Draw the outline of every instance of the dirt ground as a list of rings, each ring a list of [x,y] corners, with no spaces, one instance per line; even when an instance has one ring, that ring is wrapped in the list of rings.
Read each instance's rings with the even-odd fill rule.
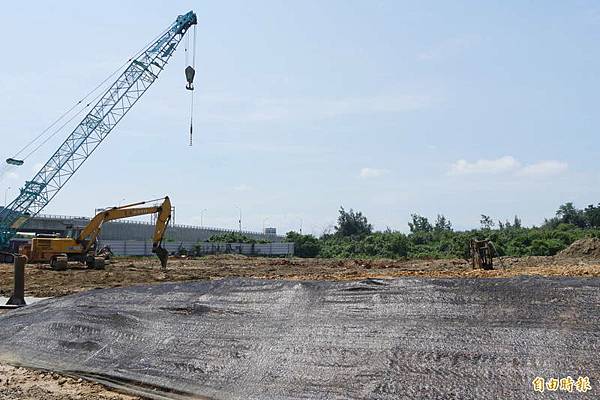
[[[118,287],[141,284],[196,280],[218,279],[229,277],[247,277],[267,279],[306,280],[357,280],[369,278],[422,277],[479,278],[509,277],[522,275],[600,277],[600,260],[595,261],[584,258],[560,257],[534,257],[514,258],[506,257],[495,260],[495,271],[473,270],[468,261],[457,259],[449,260],[356,260],[258,258],[235,255],[220,255],[194,259],[184,258],[171,258],[166,271],[161,271],[159,261],[155,258],[115,258],[102,270],[90,270],[73,263],[67,271],[53,271],[46,265],[27,265],[26,270],[26,292],[28,296],[46,297],[61,296],[97,288]],[[27,399],[69,400],[76,399],[113,399],[124,400],[139,399],[111,391],[99,385],[54,374],[0,365],[0,400]],[[0,264],[0,296],[10,296],[13,282],[12,265]]]
[[[184,258],[171,258],[166,271],[161,271],[159,261],[154,257],[134,258],[116,258],[103,270],[89,270],[75,262],[65,271],[53,271],[46,265],[27,265],[26,270],[26,294],[30,296],[45,297],[61,296],[92,289],[174,281],[217,279],[229,277],[246,277],[268,279],[306,280],[357,280],[369,278],[391,278],[407,276],[422,277],[445,277],[468,278],[507,277],[522,275],[567,276],[600,276],[600,260],[595,261],[581,258],[549,257],[500,258],[495,260],[495,271],[473,270],[468,261],[457,259],[443,260],[360,260],[259,258],[234,255],[219,255],[194,259]],[[12,288],[12,265],[0,263],[0,296],[10,296]]]
[[[71,378],[48,372],[44,372],[5,365],[0,365],[0,400],[73,400],[77,399],[86,400],[135,400],[140,398],[107,390],[103,386],[80,379]]]

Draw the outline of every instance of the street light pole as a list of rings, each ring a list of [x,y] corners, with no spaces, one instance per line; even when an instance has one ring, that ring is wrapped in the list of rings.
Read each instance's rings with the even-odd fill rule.
[[[242,233],[242,211],[241,207],[237,206],[235,207],[238,208],[239,212],[239,221],[238,219],[239,225],[239,231],[241,235]]]
[[[7,195],[8,191],[12,188],[10,186],[5,190],[4,201],[4,205],[5,209],[7,205]]]
[[[268,217],[267,217],[263,219],[262,226],[262,231],[264,235],[265,232],[265,222],[270,218]]]

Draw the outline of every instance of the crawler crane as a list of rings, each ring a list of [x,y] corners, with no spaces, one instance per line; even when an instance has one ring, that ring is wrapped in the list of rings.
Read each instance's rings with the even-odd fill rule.
[[[153,41],[129,60],[122,72],[111,86],[102,95],[98,96],[99,100],[92,106],[93,101],[86,105],[92,107],[88,113],[32,179],[25,182],[18,195],[14,200],[0,211],[0,250],[8,250],[12,239],[26,222],[45,208],[125,115],[156,80],[166,65],[184,36],[192,26],[197,24],[196,14],[191,11],[177,17],[175,21]],[[23,160],[11,156],[6,162],[13,167],[23,165]],[[78,243],[78,253],[82,248],[87,257],[86,245],[82,244],[87,236]],[[0,255],[0,261],[11,259],[13,255],[5,252]],[[120,212],[126,213],[133,211],[114,209],[115,216]],[[187,73],[188,85],[193,89],[190,80],[194,78]],[[42,237],[38,245],[33,247],[37,249],[41,248]],[[83,194],[86,189],[81,188]],[[66,242],[59,246],[65,246]],[[31,256],[35,258],[33,251]]]

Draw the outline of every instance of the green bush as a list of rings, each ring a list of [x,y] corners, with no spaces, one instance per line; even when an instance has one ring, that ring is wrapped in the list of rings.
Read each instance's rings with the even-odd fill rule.
[[[392,231],[376,232],[363,236],[340,237],[336,235],[325,235],[319,238],[309,235],[303,235],[293,232],[288,233],[286,241],[295,242],[295,254],[300,257],[349,258],[406,258],[423,259],[446,258],[469,258],[469,240],[488,238],[493,241],[499,256],[549,256],[554,255],[577,240],[586,237],[600,237],[600,229],[582,228],[562,225],[553,229],[545,228],[522,228],[482,229],[457,232],[451,231],[437,232],[427,232],[419,231],[408,234]]]
[[[309,258],[316,257],[320,254],[321,246],[320,241],[312,235],[304,235],[291,231],[286,234],[285,242],[294,242],[294,254],[299,257],[304,257]]]
[[[247,243],[251,244],[260,243],[270,243],[265,240],[257,240],[246,236],[238,232],[227,232],[225,233],[211,236],[208,240],[208,242],[219,243]]]
[[[566,247],[561,241],[554,239],[534,239],[530,247],[530,251],[531,255],[542,256],[549,256],[554,255]]]
[[[546,220],[543,227],[522,228],[521,220],[516,216],[513,221],[498,222],[497,226],[489,217],[482,215],[482,228],[465,231],[453,231],[451,222],[444,215],[438,215],[435,223],[431,224],[427,218],[413,213],[409,222],[410,234],[395,231],[373,232],[372,227],[362,213],[351,210],[347,212],[341,207],[334,234],[326,234],[319,238],[309,235],[302,235],[295,232],[288,232],[285,241],[294,242],[296,255],[302,257],[353,258],[416,258],[420,259],[443,258],[469,258],[469,243],[471,239],[481,239],[488,238],[494,243],[498,256],[549,256],[554,255],[577,240],[587,237],[600,237],[600,206],[589,205],[585,210],[578,210],[569,202],[560,207],[555,216]]]

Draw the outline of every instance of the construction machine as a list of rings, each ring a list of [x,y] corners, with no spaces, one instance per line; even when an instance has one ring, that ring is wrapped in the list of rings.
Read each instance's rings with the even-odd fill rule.
[[[471,239],[469,245],[471,258],[471,262],[474,269],[493,270],[493,259],[497,254],[497,252],[493,242],[489,239],[479,240],[475,239]]]
[[[104,256],[96,251],[97,242],[102,226],[105,222],[142,215],[157,214],[155,230],[154,231],[152,252],[156,254],[160,260],[162,269],[166,268],[168,256],[168,251],[162,247],[162,242],[171,217],[172,208],[169,197],[164,197],[162,204],[154,206],[136,207],[150,202],[148,201],[135,203],[106,209],[95,215],[87,225],[78,232],[74,232],[74,237],[56,237],[46,236],[32,238],[31,243],[20,247],[19,253],[26,256],[30,262],[49,262],[52,269],[63,270],[67,268],[68,261],[78,261],[84,263],[90,268],[99,269],[104,268],[105,262]]]
[[[15,199],[0,210],[0,262],[13,259],[11,241],[28,220],[32,218],[45,208],[58,193],[157,79],[159,75],[165,68],[186,33],[197,24],[197,15],[191,11],[180,16],[158,36],[146,46],[139,51],[84,98],[79,101],[30,143],[38,139],[43,142],[22,159],[17,156],[30,146],[28,145],[5,162],[10,168],[22,166],[25,159],[56,133],[82,112],[88,111],[82,120],[31,180],[26,181]],[[80,255],[89,249],[84,242],[86,235],[70,242],[66,238],[61,242],[49,242],[58,246],[57,255],[72,252]],[[132,210],[127,211],[116,208],[111,215],[141,215]],[[58,124],[59,128],[47,138],[41,137],[59,121],[66,119],[65,123]],[[116,80],[103,93],[104,83],[118,73]],[[186,73],[188,88],[192,89],[193,75],[189,69]],[[35,249],[41,250],[47,242],[40,242]],[[136,23],[130,29],[138,29],[140,24]],[[95,229],[92,225],[90,235]],[[88,102],[83,99],[93,98]],[[100,94],[95,96],[97,90]]]

